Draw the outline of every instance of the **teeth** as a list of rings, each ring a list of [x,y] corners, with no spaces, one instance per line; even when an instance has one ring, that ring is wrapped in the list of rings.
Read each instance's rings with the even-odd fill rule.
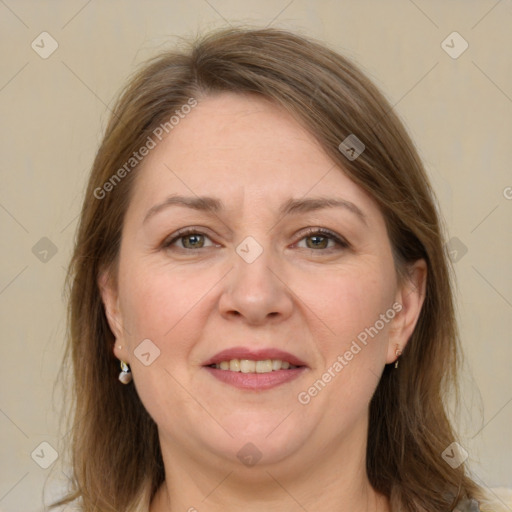
[[[247,360],[243,359],[245,360],[240,360],[240,368],[242,373],[254,373],[256,368],[256,362],[251,360]]]
[[[292,365],[287,361],[266,359],[268,360],[258,360],[258,361],[243,359],[234,359],[229,361],[223,361],[212,366],[218,369],[246,373],[267,373],[284,369],[293,369],[298,367],[293,365]]]
[[[265,360],[261,361],[257,361],[256,364],[256,373],[267,373],[272,371],[272,361],[270,360]]]
[[[238,359],[234,359],[229,362],[229,369],[232,371],[239,372],[240,370],[240,362]]]

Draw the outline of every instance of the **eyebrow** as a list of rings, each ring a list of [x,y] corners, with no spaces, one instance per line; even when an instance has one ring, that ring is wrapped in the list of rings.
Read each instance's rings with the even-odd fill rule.
[[[145,223],[152,217],[164,209],[174,205],[187,207],[195,210],[216,213],[223,209],[223,205],[221,200],[211,197],[205,196],[187,197],[189,196],[174,195],[167,198],[162,202],[151,207],[146,214],[143,223]]]
[[[304,213],[315,211],[327,208],[342,208],[354,214],[361,221],[367,225],[367,218],[360,208],[351,202],[340,198],[319,197],[317,198],[312,198],[290,199],[283,204],[279,210],[280,215],[284,215]],[[211,213],[216,214],[224,209],[223,202],[219,199],[208,196],[188,196],[174,195],[168,197],[162,202],[155,205],[149,209],[144,218],[143,223],[145,223],[152,217],[161,211],[172,206],[180,206]]]
[[[283,215],[298,213],[305,213],[327,208],[343,208],[354,214],[365,224],[367,224],[367,218],[360,208],[351,202],[340,198],[319,197],[317,198],[313,198],[291,199],[285,202],[280,209],[280,213]]]

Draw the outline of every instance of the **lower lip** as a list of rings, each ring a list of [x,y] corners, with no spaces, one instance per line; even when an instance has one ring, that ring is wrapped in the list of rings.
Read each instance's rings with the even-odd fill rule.
[[[236,372],[209,367],[204,367],[212,376],[219,380],[238,388],[250,390],[267,390],[292,381],[301,375],[306,369],[306,367],[302,367],[284,370],[280,370],[264,373],[248,373]]]

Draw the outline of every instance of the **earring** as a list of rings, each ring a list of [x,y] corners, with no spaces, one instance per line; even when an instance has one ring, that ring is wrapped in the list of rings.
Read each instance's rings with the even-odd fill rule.
[[[132,376],[130,368],[127,363],[123,362],[125,361],[120,361],[120,366],[122,371],[120,372],[119,377],[119,381],[123,383],[124,384],[129,384],[132,380]]]
[[[396,361],[395,362],[395,369],[398,368],[399,362],[399,357],[401,356],[402,352],[402,351],[398,345],[395,354],[397,357]]]

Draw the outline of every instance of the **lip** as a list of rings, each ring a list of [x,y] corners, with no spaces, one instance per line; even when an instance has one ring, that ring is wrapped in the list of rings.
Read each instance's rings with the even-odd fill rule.
[[[297,378],[308,368],[305,362],[288,352],[274,348],[262,349],[256,350],[244,347],[233,347],[219,352],[203,363],[203,368],[215,378],[225,383],[241,389],[257,391],[270,389],[289,382]],[[266,360],[270,359],[286,361],[299,368],[280,370],[264,373],[244,373],[218,369],[210,366],[233,359]]]
[[[303,366],[298,368],[292,369],[274,371],[266,373],[244,373],[218,369],[205,365],[204,370],[208,371],[212,376],[220,381],[243,390],[261,391],[270,389],[292,381],[299,377],[307,368]]]
[[[243,347],[233,347],[219,352],[202,364],[207,367],[213,364],[217,364],[223,361],[229,361],[233,359],[247,359],[256,361],[261,360],[273,359],[278,360],[287,361],[294,366],[307,367],[307,364],[292,354],[278,349],[273,348],[256,350]],[[294,370],[282,370],[287,372]],[[281,370],[280,370],[274,373],[279,373]]]

